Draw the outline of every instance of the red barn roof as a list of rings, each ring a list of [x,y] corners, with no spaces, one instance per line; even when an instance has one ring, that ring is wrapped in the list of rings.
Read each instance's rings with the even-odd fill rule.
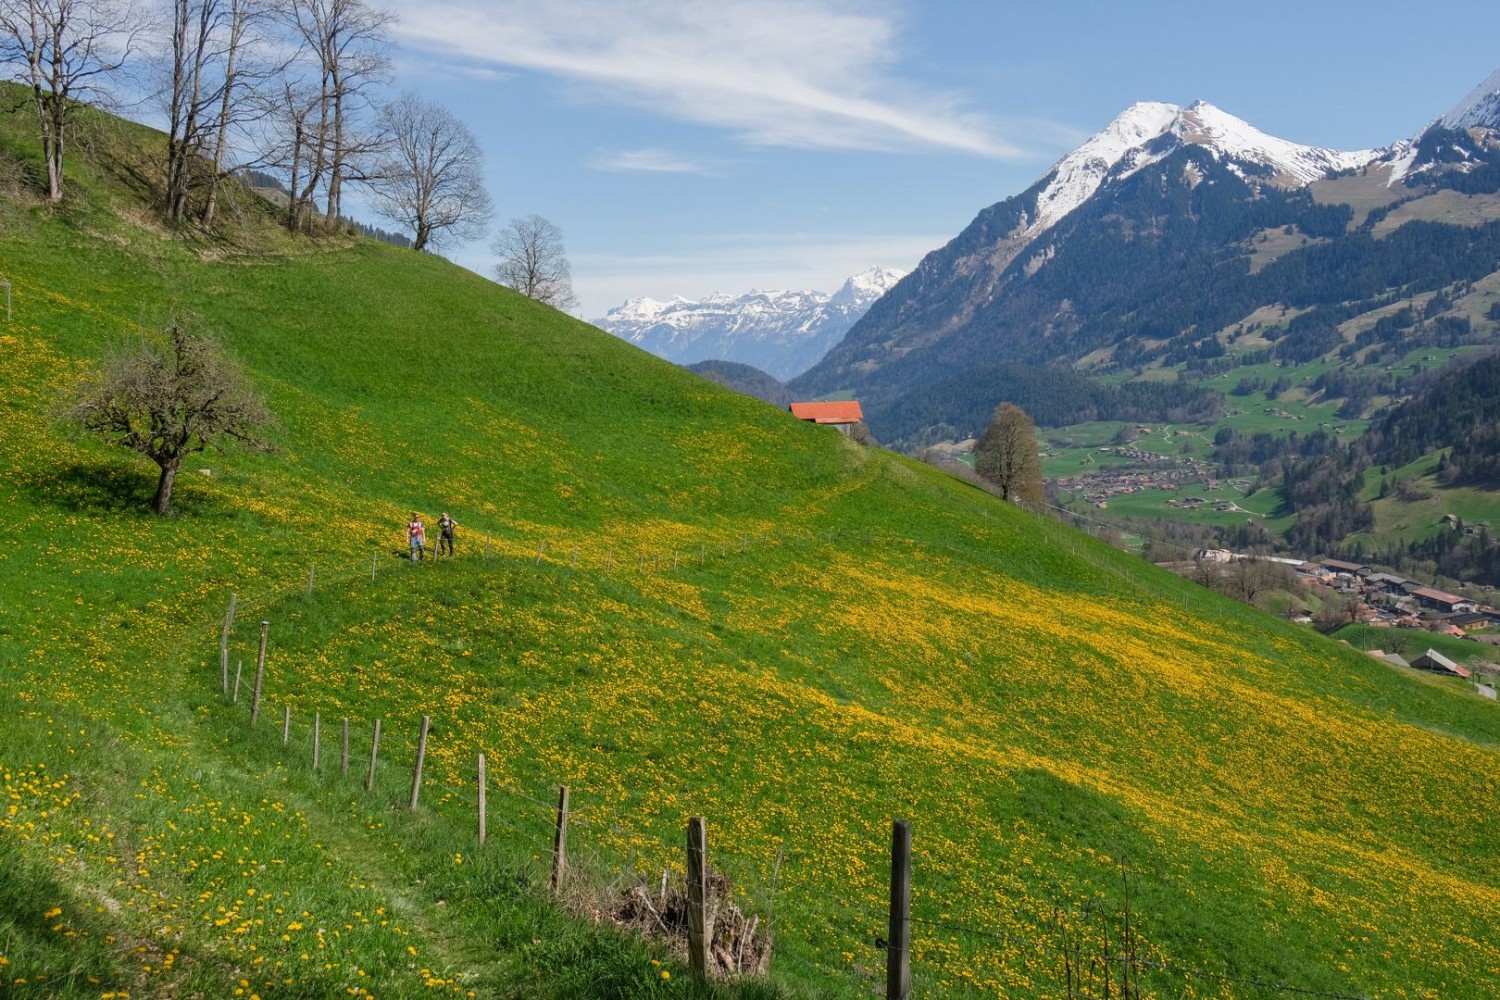
[[[793,402],[789,408],[792,414],[800,419],[822,424],[852,424],[862,421],[863,417],[861,406],[857,400],[828,402]]]

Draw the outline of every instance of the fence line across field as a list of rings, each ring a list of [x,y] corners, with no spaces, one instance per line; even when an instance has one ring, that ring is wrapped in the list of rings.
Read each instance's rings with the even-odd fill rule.
[[[885,920],[884,937],[876,939],[877,949],[886,953],[886,1000],[909,1000],[912,994],[912,928],[927,927],[966,935],[1002,945],[1028,945],[1045,950],[1055,949],[1058,944],[1007,932],[999,932],[954,921],[911,915],[911,826],[898,819],[892,823],[890,904],[885,914],[858,904],[841,907],[856,918],[851,924]],[[489,784],[485,754],[475,754],[475,773],[484,784],[476,785],[475,807],[483,817],[475,828],[482,848],[492,820],[534,850],[550,853],[549,887],[555,895],[567,884],[571,860],[579,846],[568,843],[570,824],[577,826],[569,786],[558,786],[559,797],[555,805],[523,792]],[[709,907],[706,891],[709,849],[704,818],[690,818],[685,856],[689,912],[689,963],[696,976],[709,976],[708,937],[703,918]],[[1158,962],[1131,955],[1087,954],[1083,957],[1094,962],[1148,969],[1163,974],[1247,986],[1266,992],[1309,997],[1319,1000],[1366,1000],[1359,995],[1307,988],[1251,976],[1231,976],[1178,963]],[[311,709],[311,727],[294,725],[290,704],[283,708],[282,748],[309,763],[309,769],[317,775],[322,743],[321,710]],[[406,773],[412,774],[412,793],[406,811],[420,810],[420,767],[431,726],[431,717],[422,717],[414,758],[410,767],[382,759],[371,771],[386,769],[382,787],[400,787]],[[526,804],[533,817],[535,807],[554,809],[550,842],[538,821],[530,831],[521,828],[518,815],[488,809],[490,792]],[[343,735],[352,723],[352,716],[340,719],[341,766],[347,752]],[[826,977],[831,972],[785,952],[775,960],[791,958]],[[1080,999],[1090,995],[1086,989],[1074,987],[1069,995]],[[774,925],[774,909],[767,918],[768,933]],[[380,719],[371,730],[373,746]],[[596,870],[602,856],[594,853]],[[455,788],[450,784],[441,787],[451,793]],[[930,964],[918,958],[919,967]],[[782,859],[778,850],[777,871]]]
[[[507,831],[507,839],[530,846],[536,855],[546,851],[551,857],[550,887],[555,894],[566,881],[569,868],[569,825],[580,826],[583,811],[572,806],[569,787],[560,786],[556,804],[517,790],[489,784],[485,754],[473,755],[478,784],[470,786],[476,811],[475,837],[481,847],[492,837],[492,822]],[[911,996],[911,934],[912,926],[937,928],[1006,944],[1027,943],[1046,948],[1046,943],[950,922],[911,916],[910,829],[893,826],[891,899],[883,943],[887,967],[886,997],[904,1000]],[[845,539],[844,527],[815,533],[771,532],[740,533],[738,550],[728,543],[734,532],[715,533],[711,542],[679,543],[668,551],[640,552],[634,566],[621,562],[623,570],[665,575],[706,568],[707,564],[774,547],[836,545]],[[380,757],[382,718],[359,724],[343,707],[329,718],[340,718],[340,777],[350,777],[351,725],[369,727],[370,757],[363,784],[367,793],[396,784],[399,772],[412,774],[407,810],[419,809],[430,719],[424,716],[410,768]],[[299,578],[242,603],[237,592],[231,594],[219,639],[219,668],[222,694],[236,704],[243,660],[239,660],[232,689],[227,678],[231,636],[237,612],[266,609],[295,595],[295,587],[311,598],[318,584],[325,586],[354,581],[363,574],[363,567],[318,577],[315,566],[309,564],[305,581]],[[1233,983],[1263,990],[1331,1000],[1361,1000],[1354,995],[1308,989],[1255,978],[1237,978],[1176,964],[1105,956],[1086,956],[1118,963],[1122,961],[1162,974]],[[615,548],[585,549],[581,543],[553,546],[545,537],[538,541],[531,568],[603,569],[606,575],[615,575]],[[296,731],[290,702],[283,704],[282,746],[309,761],[312,772],[322,775],[322,708],[311,708],[312,741],[304,739],[305,722]],[[691,898],[690,911],[702,917],[707,845],[701,817],[695,817],[697,833],[690,832],[684,858]],[[849,530],[851,539],[866,544],[903,544],[928,551],[975,550],[952,539],[902,537],[874,528]],[[252,726],[258,720],[264,695],[269,622],[262,619],[250,715]],[[534,830],[523,830],[524,815],[506,809],[494,810],[491,794],[551,811],[549,831],[545,832],[541,817],[533,815]],[[696,974],[708,975],[704,926],[690,934],[690,963]],[[1118,566],[1103,564],[1092,552],[1080,553],[1076,540],[1069,545],[1073,554],[1114,575],[1122,575]],[[460,792],[450,775],[442,786],[444,803]],[[370,565],[370,584],[379,585],[379,549]],[[483,559],[491,561],[492,539],[483,535]],[[517,569],[525,558],[505,554],[503,560]],[[833,974],[830,970],[808,963],[823,979]],[[800,957],[787,952],[777,958],[806,963]],[[767,922],[767,929],[774,927],[774,912]],[[1076,989],[1072,995],[1082,998],[1086,993]],[[583,849],[598,858],[597,850]],[[670,563],[662,558],[670,550]]]

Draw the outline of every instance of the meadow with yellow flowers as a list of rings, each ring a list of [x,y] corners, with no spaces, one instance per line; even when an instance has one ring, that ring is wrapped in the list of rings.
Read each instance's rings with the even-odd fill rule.
[[[1225,601],[1102,544],[919,465],[728,392],[444,261],[353,238],[275,239],[253,217],[235,240],[164,231],[109,164],[88,166],[81,199],[58,213],[17,201],[0,214],[0,279],[12,282],[13,313],[0,342],[0,995],[20,997],[869,996],[882,988],[890,821],[913,821],[913,976],[920,996],[981,997],[1101,995],[1168,997],[1487,997],[1500,977],[1500,714],[1459,689],[1415,683],[1345,647]],[[148,512],[155,468],[60,424],[55,403],[110,348],[156,332],[174,314],[215,333],[246,366],[277,419],[270,453],[206,452],[181,476],[172,517]],[[777,938],[769,980],[699,987],[671,951],[610,927],[608,901],[633,880],[681,879],[684,823],[706,817],[711,862]],[[570,787],[576,887],[565,907],[545,891],[557,786]],[[456,558],[409,562],[401,528],[414,511],[431,523],[446,509],[460,522]],[[231,592],[238,596],[230,668],[244,667],[237,701],[222,694],[218,639]],[[261,716],[252,728],[248,709],[261,620],[270,635]],[[419,719],[433,720],[419,808],[407,809]],[[477,754],[489,762],[489,842],[475,839]],[[367,793],[371,729],[384,731]]]

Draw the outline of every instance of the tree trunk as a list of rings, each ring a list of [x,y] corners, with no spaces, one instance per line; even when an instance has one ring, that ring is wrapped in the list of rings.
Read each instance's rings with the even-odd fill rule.
[[[231,6],[231,23],[229,40],[225,55],[225,71],[219,116],[215,125],[216,133],[204,209],[202,215],[202,222],[205,229],[211,229],[215,221],[230,118],[234,110],[233,98],[237,80],[237,62],[246,24],[247,15],[243,1],[239,0]]]
[[[176,460],[172,460],[162,466],[157,490],[153,505],[154,512],[163,516],[169,513],[172,489],[175,477],[179,468],[180,462]]]

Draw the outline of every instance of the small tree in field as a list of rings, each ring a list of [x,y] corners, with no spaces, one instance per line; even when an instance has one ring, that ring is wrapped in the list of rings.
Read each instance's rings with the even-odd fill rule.
[[[152,509],[161,516],[169,512],[173,484],[183,458],[227,438],[263,451],[268,447],[257,434],[272,419],[263,401],[252,391],[241,368],[208,336],[190,331],[174,320],[169,329],[171,344],[159,346],[143,340],[139,346],[106,356],[98,372],[80,383],[65,415],[114,444],[142,453],[158,465],[160,474]]]
[[[561,230],[543,216],[532,215],[514,219],[495,238],[491,248],[500,258],[495,270],[498,281],[535,300],[565,311],[575,304],[569,264],[565,254]]]
[[[1034,424],[1025,411],[1011,403],[1002,403],[997,407],[992,421],[976,446],[975,469],[980,476],[997,487],[1005,500],[1019,499],[1039,504],[1044,498],[1040,459],[1037,447]]]

